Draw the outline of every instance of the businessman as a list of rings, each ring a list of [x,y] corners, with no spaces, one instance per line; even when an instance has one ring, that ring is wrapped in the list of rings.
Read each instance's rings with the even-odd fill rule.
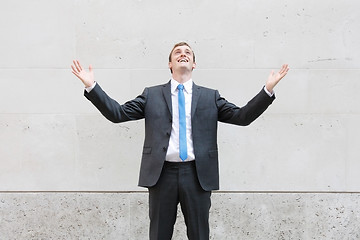
[[[168,240],[172,238],[174,224],[176,220],[177,209],[179,202],[187,228],[187,235],[189,240],[209,240],[209,212],[211,204],[211,191],[219,189],[219,179],[217,133],[217,121],[244,126],[248,125],[260,116],[275,99],[273,89],[289,70],[288,65],[284,64],[278,72],[271,71],[265,84],[258,94],[243,107],[239,107],[227,101],[215,90],[196,85],[192,79],[192,72],[196,68],[195,55],[191,47],[185,42],[176,43],[170,53],[168,65],[172,76],[169,82],[161,85],[145,88],[142,94],[131,100],[121,105],[107,95],[95,80],[93,70],[90,64],[89,71],[84,70],[79,61],[73,61],[72,72],[82,81],[85,86],[84,94],[107,119],[115,123],[141,119],[145,118],[145,136],[139,178],[139,186],[148,188],[149,196],[150,240]]]

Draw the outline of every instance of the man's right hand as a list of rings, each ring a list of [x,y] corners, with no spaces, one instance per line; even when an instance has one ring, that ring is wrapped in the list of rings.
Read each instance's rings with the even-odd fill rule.
[[[82,67],[78,60],[73,60],[73,65],[71,65],[72,71],[72,73],[80,79],[86,87],[90,87],[94,84],[95,80],[94,79],[94,75],[93,70],[91,65],[89,65],[89,72],[88,72],[82,68]]]

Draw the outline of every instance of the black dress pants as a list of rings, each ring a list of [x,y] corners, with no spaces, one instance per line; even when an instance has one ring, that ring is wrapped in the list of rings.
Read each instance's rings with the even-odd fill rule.
[[[189,240],[209,240],[209,212],[211,204],[211,191],[206,191],[202,189],[197,178],[195,161],[190,162],[178,162],[180,163],[165,162],[160,178],[156,185],[149,189],[149,206],[150,228],[150,240],[169,240],[172,238],[174,226],[176,219],[178,202],[180,204],[184,217],[187,228],[187,235]]]

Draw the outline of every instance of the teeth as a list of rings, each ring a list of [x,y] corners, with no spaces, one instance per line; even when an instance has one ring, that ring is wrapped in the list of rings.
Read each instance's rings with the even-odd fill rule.
[[[178,62],[188,62],[184,59],[182,59]]]

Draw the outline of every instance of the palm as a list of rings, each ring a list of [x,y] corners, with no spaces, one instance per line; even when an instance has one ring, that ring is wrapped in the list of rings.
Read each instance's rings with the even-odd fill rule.
[[[86,70],[81,70],[79,73],[79,77],[84,83],[87,82],[93,82],[94,78],[94,76],[93,71],[89,72],[91,71],[87,72]]]
[[[73,74],[77,76],[83,83],[85,86],[86,87],[91,87],[94,82],[94,75],[91,64],[89,67],[89,71],[84,70],[79,62],[80,61],[73,61],[74,65],[71,66]]]

